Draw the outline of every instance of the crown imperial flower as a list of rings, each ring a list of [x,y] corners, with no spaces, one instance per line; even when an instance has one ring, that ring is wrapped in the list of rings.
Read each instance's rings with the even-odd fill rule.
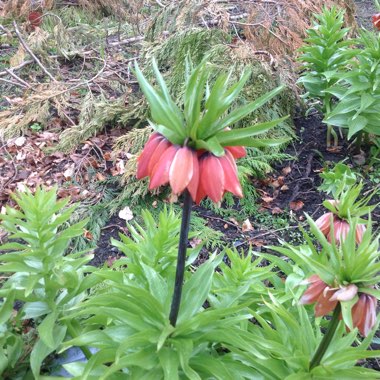
[[[333,311],[339,302],[345,302],[353,300],[358,294],[359,289],[355,284],[351,284],[337,288],[332,288],[327,284],[317,275],[313,275],[305,281],[309,285],[300,300],[300,304],[315,304],[315,317],[321,317],[328,314]],[[358,328],[360,332],[363,336],[367,336],[376,323],[376,307],[377,301],[375,297],[364,293],[361,293],[357,301],[352,308],[351,311],[353,326]]]
[[[315,221],[317,226],[326,237],[329,242],[331,243],[334,237],[335,242],[338,244],[345,240],[350,230],[350,224],[345,220],[341,219],[336,215],[330,212],[324,214]],[[357,224],[355,229],[356,243],[360,244],[363,238],[364,233],[366,230],[366,226],[363,224]]]
[[[380,30],[380,13],[378,13],[372,16],[372,22],[375,28],[379,30]]]
[[[359,299],[353,307],[352,310],[352,318],[354,327],[358,327],[358,328],[362,336],[367,336],[372,329],[376,323],[376,309],[377,301],[375,297],[367,294],[362,293],[359,297]]]
[[[237,174],[237,169],[235,161],[235,157],[242,157],[246,154],[244,147],[226,147],[223,156],[218,157],[204,150],[195,150],[186,146],[182,147],[172,144],[164,137],[158,133],[153,133],[150,137],[141,154],[138,158],[137,177],[139,179],[146,177],[150,177],[149,189],[151,190],[169,183],[174,194],[179,195],[186,189],[190,192],[192,199],[198,203],[207,196],[216,203],[220,202],[225,192],[230,192],[239,197],[243,197],[242,189]]]

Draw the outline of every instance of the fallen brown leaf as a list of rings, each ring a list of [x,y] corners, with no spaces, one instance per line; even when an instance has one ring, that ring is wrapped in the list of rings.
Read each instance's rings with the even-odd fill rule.
[[[327,151],[331,153],[338,153],[342,150],[342,146],[334,146],[330,147],[327,147],[326,150]]]
[[[101,172],[97,172],[96,175],[97,180],[101,181],[105,181],[106,179],[106,177]]]
[[[249,243],[256,247],[260,247],[265,245],[265,241],[261,239],[253,239],[249,240]]]
[[[298,211],[302,209],[304,205],[304,201],[303,203],[301,200],[298,200],[290,202],[290,209],[294,211]]]
[[[93,240],[93,235],[90,231],[86,230],[85,229],[83,234],[84,238],[85,238],[89,240]]]
[[[239,223],[235,218],[231,217],[228,219],[234,224],[237,226],[239,226]]]
[[[194,239],[190,239],[189,242],[190,246],[193,248],[197,247],[198,246],[202,243],[202,240],[198,238],[192,238]]]
[[[250,221],[248,220],[250,219],[246,219],[242,224],[242,231],[244,232],[253,231],[254,229]]]

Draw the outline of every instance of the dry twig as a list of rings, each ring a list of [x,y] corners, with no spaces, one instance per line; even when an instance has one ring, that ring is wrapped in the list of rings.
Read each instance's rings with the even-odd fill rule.
[[[33,60],[28,60],[23,62],[17,66],[13,67],[7,70],[9,70],[13,72],[22,68],[34,62]],[[9,71],[8,73],[6,70],[0,72],[0,77],[4,76],[9,75]]]
[[[18,82],[22,84],[26,87],[33,90],[31,85],[15,74],[12,70],[8,69],[5,69],[6,72],[11,76]]]
[[[55,82],[57,82],[57,81],[51,73],[46,69],[42,63],[27,44],[22,37],[22,36],[15,21],[13,21],[13,25],[15,29],[16,34],[21,44],[24,48],[31,56],[34,60],[51,80]]]
[[[20,87],[24,89],[27,88],[26,86],[20,83],[5,79],[4,78],[0,78],[0,81],[16,86]]]

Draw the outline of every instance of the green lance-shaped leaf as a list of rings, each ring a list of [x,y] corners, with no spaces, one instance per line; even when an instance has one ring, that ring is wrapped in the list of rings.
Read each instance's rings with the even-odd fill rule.
[[[227,116],[220,120],[215,121],[201,136],[201,138],[206,139],[211,136],[217,133],[234,124],[242,119],[259,108],[281,92],[284,88],[284,86],[280,86],[258,98],[257,100],[246,105],[236,109],[230,112]]]
[[[163,80],[160,74],[157,79],[164,93],[164,94],[158,93],[146,79],[136,63],[135,68],[136,77],[142,90],[146,97],[150,107],[153,120],[156,124],[163,125],[167,128],[177,133],[182,139],[186,139],[185,129],[183,125],[183,121],[180,115],[180,111],[171,99]]]
[[[275,126],[282,122],[288,118],[288,116],[282,118],[273,120],[268,122],[257,124],[251,127],[237,129],[226,131],[219,132],[216,136],[220,144],[224,146],[232,146],[241,145],[246,146],[247,139],[262,133],[266,132]],[[270,143],[270,140],[267,142]]]

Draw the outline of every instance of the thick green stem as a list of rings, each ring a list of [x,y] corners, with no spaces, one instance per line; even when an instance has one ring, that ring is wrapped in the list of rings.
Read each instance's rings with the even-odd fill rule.
[[[79,336],[79,334],[75,327],[69,322],[67,322],[67,328],[70,335],[73,339]],[[88,361],[91,358],[92,354],[90,350],[86,347],[80,347],[80,348]]]
[[[363,131],[359,131],[357,134],[356,142],[355,146],[355,150],[357,154],[360,154],[362,144],[363,140]]]
[[[367,132],[363,132],[364,136],[364,145],[367,146],[370,144],[370,140],[369,133]]]
[[[338,136],[332,125],[328,124],[327,125],[327,132],[326,143],[327,147],[330,147],[331,145],[331,136],[333,136],[334,140],[334,145],[335,147],[338,146]],[[327,95],[324,100],[324,103],[325,115],[327,115],[330,113],[331,109],[331,96],[329,95]]]
[[[339,323],[339,316],[341,311],[341,307],[339,301],[334,310],[332,318],[329,323],[327,330],[321,342],[310,363],[310,370],[318,366],[327,350],[332,340],[336,330]]]
[[[177,260],[176,275],[174,289],[170,313],[169,320],[172,326],[175,326],[177,321],[180,306],[182,291],[185,267],[187,246],[188,242],[188,236],[190,223],[190,219],[192,203],[192,199],[189,192],[186,190],[184,194],[184,199],[181,228]]]
[[[332,126],[328,124],[327,127],[326,143],[327,147],[330,147],[331,145],[331,134]]]
[[[334,139],[334,146],[337,147],[338,145],[338,136],[336,132],[332,126],[331,129],[331,133]]]

